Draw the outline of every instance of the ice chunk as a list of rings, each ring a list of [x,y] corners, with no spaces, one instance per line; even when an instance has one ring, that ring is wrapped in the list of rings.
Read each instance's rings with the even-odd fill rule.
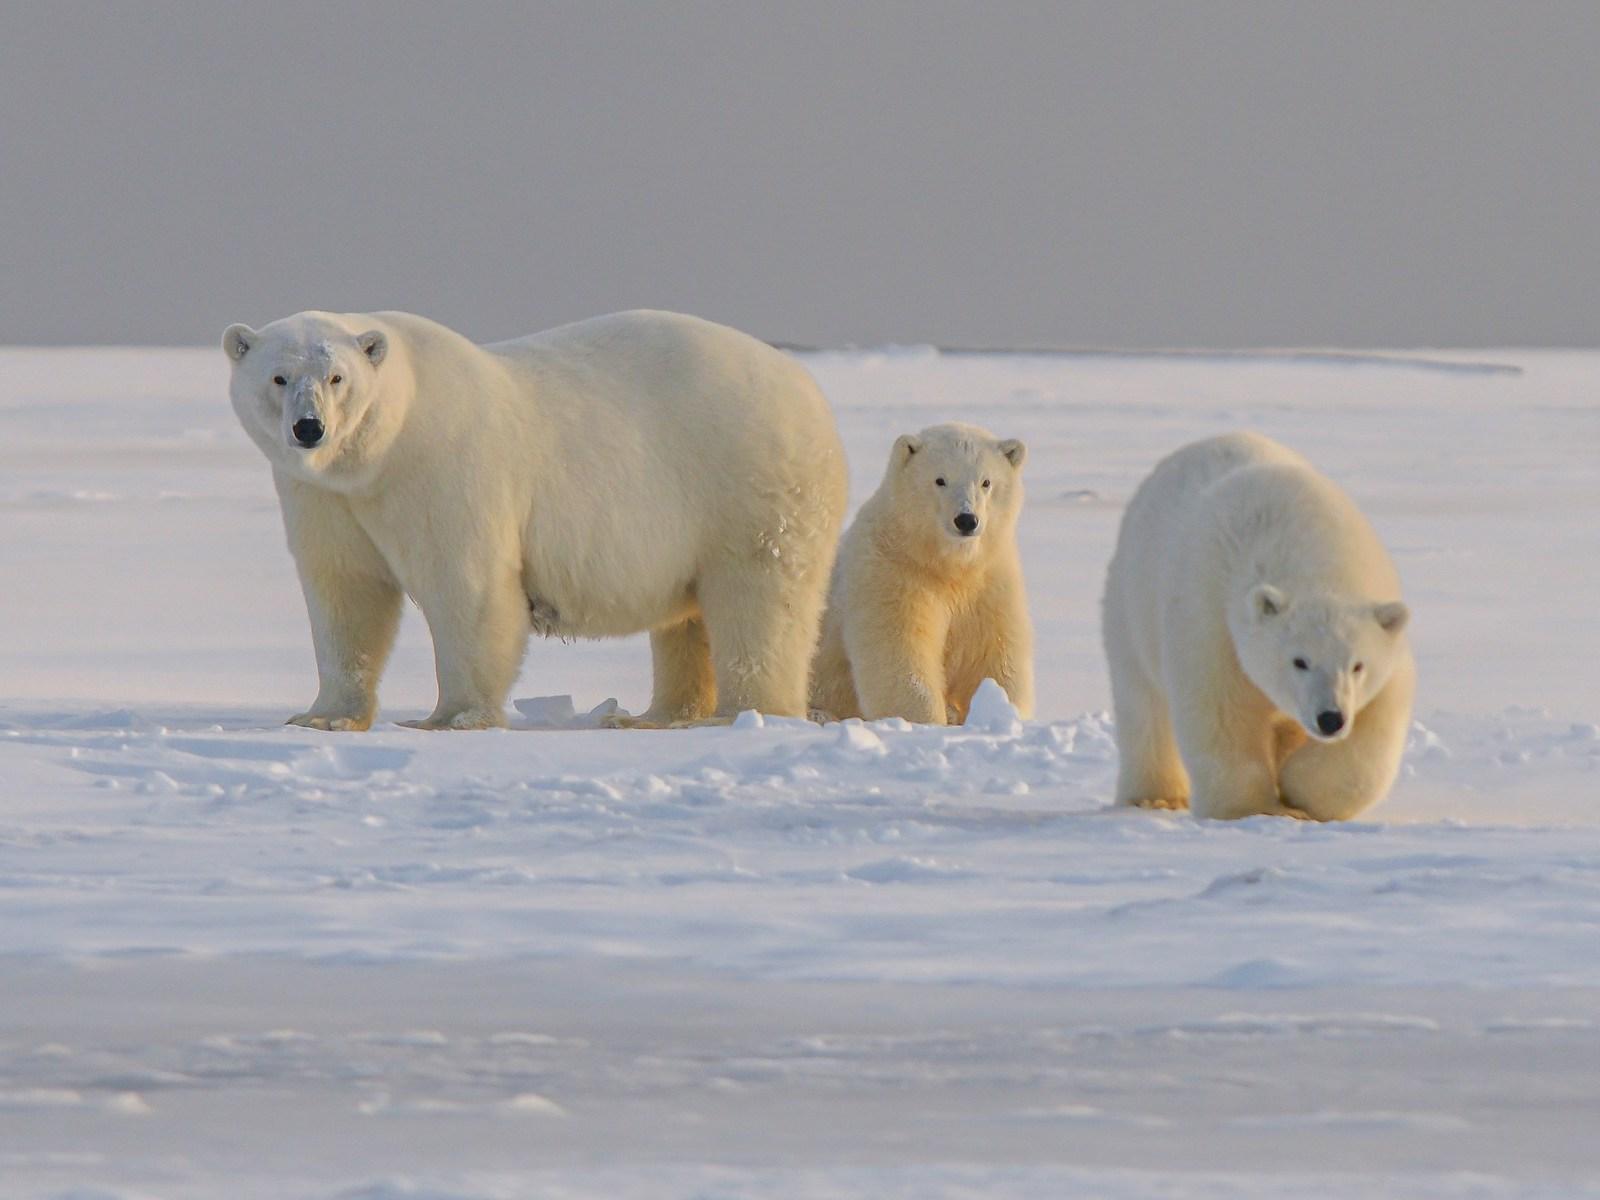
[[[571,724],[576,715],[572,695],[557,695],[518,699],[513,701],[514,708],[535,726],[562,727]]]

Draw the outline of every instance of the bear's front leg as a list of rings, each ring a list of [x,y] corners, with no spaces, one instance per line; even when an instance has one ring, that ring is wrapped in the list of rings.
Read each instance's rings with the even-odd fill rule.
[[[519,571],[511,565],[489,573],[476,585],[467,571],[434,593],[417,597],[433,638],[439,693],[435,711],[425,720],[403,723],[408,727],[427,730],[474,730],[505,726],[504,703],[520,668],[530,633],[530,609]]]
[[[1185,759],[1185,766],[1191,782],[1190,810],[1197,819],[1230,820],[1259,815],[1290,815],[1280,803],[1270,757],[1263,755],[1208,755]]]
[[[298,481],[276,476],[288,541],[302,586],[311,627],[319,678],[319,691],[311,709],[289,717],[286,724],[330,731],[361,731],[370,728],[377,710],[377,684],[396,636],[404,596],[381,555],[350,513],[344,500]]]
[[[1280,782],[1284,803],[1305,816],[1318,821],[1350,820],[1385,798],[1398,773],[1409,726],[1415,684],[1414,667],[1409,661],[1398,666],[1382,690],[1358,712],[1347,737],[1337,742],[1308,741],[1288,756],[1281,771]]]
[[[1206,653],[1170,653],[1168,669],[1169,717],[1182,762],[1190,783],[1189,808],[1196,818],[1228,820],[1257,815],[1289,815],[1279,799],[1271,709],[1237,672],[1207,661]]]
[[[950,621],[948,610],[924,597],[897,596],[892,604],[863,599],[844,618],[845,645],[861,713],[867,721],[897,716],[913,723],[945,725],[948,721],[944,656]]]
[[[1191,786],[1176,744],[1166,695],[1129,656],[1113,657],[1111,679],[1119,768],[1115,797],[1118,805],[1170,810],[1187,810]]]
[[[370,728],[377,710],[376,686],[398,630],[402,601],[401,589],[383,580],[346,578],[330,587],[326,578],[304,586],[319,674],[319,692],[310,710],[289,717],[286,724],[329,731],[363,731]]]

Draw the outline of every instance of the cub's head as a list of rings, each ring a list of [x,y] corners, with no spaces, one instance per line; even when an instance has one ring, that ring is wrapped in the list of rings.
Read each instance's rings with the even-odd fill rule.
[[[887,477],[901,521],[939,550],[974,555],[982,544],[996,537],[1009,538],[1024,500],[1021,469],[1026,457],[1026,445],[1017,439],[997,439],[982,429],[964,424],[944,424],[899,437],[893,447]]]
[[[221,342],[232,367],[230,400],[244,428],[276,467],[299,477],[328,484],[349,483],[381,453],[403,413],[395,411],[405,401],[382,383],[390,348],[388,336],[382,330],[353,327],[349,320],[333,314],[303,313],[271,323],[257,331],[239,323],[228,327]]]
[[[1252,587],[1229,614],[1229,624],[1242,670],[1276,707],[1296,720],[1313,739],[1336,742],[1349,734],[1358,713],[1386,684],[1397,661],[1401,660],[1409,611],[1401,601],[1371,602],[1316,595],[1292,596],[1267,583]]]

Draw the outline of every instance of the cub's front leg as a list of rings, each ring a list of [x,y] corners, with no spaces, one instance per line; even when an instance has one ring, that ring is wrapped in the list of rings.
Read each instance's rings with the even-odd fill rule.
[[[301,582],[311,626],[319,678],[319,693],[309,710],[289,717],[287,724],[323,730],[358,731],[370,728],[377,710],[377,684],[396,637],[402,605],[402,593],[383,557],[355,519],[342,497],[275,473],[288,542]]]
[[[1005,571],[993,578],[967,618],[968,633],[957,632],[957,640],[970,635],[976,670],[971,672],[970,690],[963,684],[964,697],[959,697],[961,714],[964,719],[973,694],[985,678],[992,678],[999,684],[1020,716],[1028,720],[1034,713],[1033,635],[1024,585],[1019,572]]]
[[[898,717],[914,723],[943,725],[948,722],[944,657],[950,622],[949,610],[926,597],[901,594],[888,596],[861,595],[844,618],[845,644],[861,714],[867,720]]]

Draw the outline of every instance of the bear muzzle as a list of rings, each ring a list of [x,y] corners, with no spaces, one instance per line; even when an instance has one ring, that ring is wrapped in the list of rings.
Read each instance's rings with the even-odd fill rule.
[[[319,418],[309,416],[300,418],[293,423],[292,430],[293,437],[298,445],[308,449],[313,448],[321,443],[325,435],[325,426]]]

